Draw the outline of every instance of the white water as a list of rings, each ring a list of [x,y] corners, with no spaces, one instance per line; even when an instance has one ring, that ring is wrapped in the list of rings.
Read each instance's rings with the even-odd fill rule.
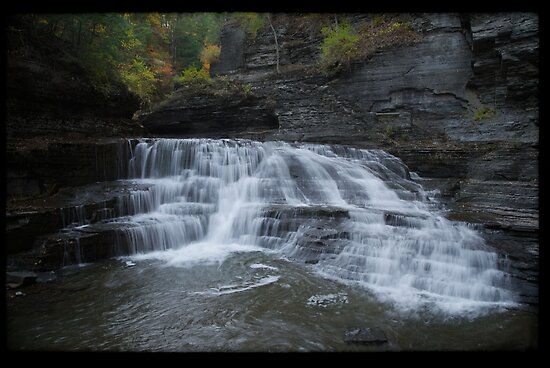
[[[486,247],[482,238],[473,230],[464,225],[448,221],[437,212],[437,203],[432,202],[419,184],[411,180],[404,164],[397,158],[381,150],[366,150],[306,144],[295,146],[287,143],[199,139],[159,139],[141,141],[134,149],[129,167],[131,176],[136,182],[153,185],[150,189],[138,191],[120,202],[120,211],[129,215],[115,221],[128,223],[123,232],[133,260],[156,258],[175,266],[187,266],[199,263],[221,263],[233,252],[275,251],[292,260],[311,263],[314,270],[325,277],[366,287],[380,297],[408,308],[417,308],[426,302],[433,303],[442,309],[453,312],[474,306],[513,304],[515,298],[498,255]],[[306,245],[312,238],[318,245]]]

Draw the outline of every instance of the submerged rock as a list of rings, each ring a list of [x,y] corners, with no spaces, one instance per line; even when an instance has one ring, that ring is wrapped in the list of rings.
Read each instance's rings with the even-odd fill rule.
[[[368,345],[373,344],[383,344],[388,342],[388,338],[383,330],[376,328],[357,328],[352,330],[346,331],[343,339],[346,343],[351,344],[364,344]]]

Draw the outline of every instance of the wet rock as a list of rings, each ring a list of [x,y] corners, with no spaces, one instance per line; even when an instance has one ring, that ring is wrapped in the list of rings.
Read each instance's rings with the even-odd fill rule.
[[[349,218],[349,211],[340,207],[330,206],[303,206],[297,207],[285,205],[270,205],[263,210],[264,216],[281,219],[290,218],[309,218],[332,219],[338,219]]]
[[[337,294],[314,295],[309,298],[307,302],[307,306],[315,306],[325,308],[331,305],[338,304],[348,304],[349,302],[348,298],[346,293],[335,293]]]
[[[538,165],[532,165],[539,160],[539,152],[538,147],[532,144],[503,144],[487,152],[483,152],[478,156],[468,160],[468,178],[489,182],[502,181],[504,185],[511,181],[528,183],[538,179],[539,174],[538,169]]]
[[[128,245],[125,237],[121,236],[118,230],[125,225],[121,224],[107,224],[103,226],[99,224],[77,231],[56,233],[48,236],[39,247],[39,253],[35,257],[35,264],[34,269],[38,271],[47,271],[56,270],[69,265],[74,265],[87,262],[94,262],[112,257],[121,254],[128,254],[126,249]]]
[[[530,304],[538,304],[539,288],[539,272],[540,268],[539,251],[539,240],[538,229],[535,231],[521,231],[510,229],[490,229],[486,227],[481,230],[482,235],[486,240],[488,245],[497,250],[509,263],[507,271],[511,276],[511,280],[513,287],[518,293],[520,302]]]
[[[332,239],[336,239],[349,238],[349,234],[334,228],[330,228],[324,227],[322,223],[321,224],[317,224],[313,227],[306,229],[303,233],[304,237],[305,236],[322,240]]]
[[[6,231],[5,244],[7,254],[12,254],[27,251],[31,249],[37,236],[43,235],[52,232],[61,227],[61,218],[55,209],[38,210],[32,209],[20,209],[22,210],[9,212],[6,215]]]
[[[481,181],[472,179],[463,182],[455,198],[454,207],[460,215],[471,214],[469,222],[482,223],[491,228],[495,228],[532,232],[538,232],[539,224],[539,190],[537,182],[501,181]]]
[[[72,225],[80,225],[97,223],[105,219],[117,216],[126,215],[127,209],[117,204],[129,195],[131,190],[149,190],[150,186],[133,184],[129,182],[117,181],[115,182],[103,182],[77,187],[62,188],[55,194],[48,197],[8,203],[8,209],[6,215],[6,248],[8,254],[30,251],[34,247],[38,246],[37,241],[40,237],[54,233],[60,229]],[[83,228],[79,230],[84,232],[88,230]]]
[[[356,344],[375,345],[387,343],[388,339],[384,331],[380,329],[376,328],[357,328],[345,332],[343,339],[346,343],[351,344]]]
[[[6,272],[6,282],[11,289],[27,286],[35,283],[37,279],[37,274],[33,272]]]

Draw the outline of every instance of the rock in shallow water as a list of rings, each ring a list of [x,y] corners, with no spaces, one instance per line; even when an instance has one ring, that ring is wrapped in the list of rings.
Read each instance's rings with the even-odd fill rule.
[[[315,295],[311,296],[308,300],[307,305],[312,306],[317,306],[325,308],[330,305],[335,304],[347,304],[349,301],[346,293],[336,293],[338,294]]]
[[[347,331],[344,335],[344,341],[349,344],[383,344],[388,342],[385,332],[379,329],[375,328],[357,328]]]
[[[36,282],[37,276],[34,272],[6,272],[6,282],[9,286],[12,289],[24,286],[30,285]]]

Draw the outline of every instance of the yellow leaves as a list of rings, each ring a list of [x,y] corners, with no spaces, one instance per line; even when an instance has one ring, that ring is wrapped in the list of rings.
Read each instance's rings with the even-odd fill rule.
[[[488,107],[480,107],[476,109],[475,109],[473,117],[476,122],[483,120],[492,118],[496,113],[497,112],[493,109]]]
[[[131,91],[144,98],[150,95],[155,88],[156,76],[144,62],[135,58],[128,63],[120,65],[122,79]]]
[[[150,24],[156,28],[161,28],[161,15],[158,13],[152,13],[148,15],[147,19]]]
[[[380,14],[374,17],[372,21],[372,25],[375,27],[379,27],[381,25],[385,22],[385,18],[384,15],[380,15]]]
[[[121,45],[124,49],[128,50],[132,50],[142,45],[142,43],[139,39],[135,38],[129,38],[125,40],[121,40]]]
[[[94,29],[97,34],[102,34],[106,32],[107,31],[107,27],[103,24],[97,24]]]
[[[221,50],[220,46],[216,45],[205,45],[201,51],[200,54],[200,60],[202,64],[204,69],[208,71],[210,70],[210,65],[214,62],[218,60],[221,52]]]
[[[203,68],[199,69],[193,66],[191,66],[183,70],[182,74],[177,79],[177,81],[184,84],[193,83],[207,83],[211,81],[211,79],[208,70]]]
[[[351,29],[350,25],[346,23],[339,24],[341,25],[330,27],[323,27],[321,31],[325,37],[321,46],[321,63],[328,67],[332,65],[343,65],[347,64],[358,55],[358,50],[359,36]]]

